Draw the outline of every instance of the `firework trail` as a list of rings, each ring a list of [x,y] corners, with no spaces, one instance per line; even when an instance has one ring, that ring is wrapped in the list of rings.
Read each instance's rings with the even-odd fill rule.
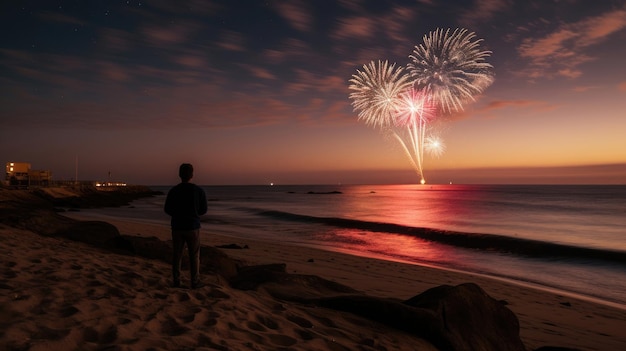
[[[423,184],[425,181],[423,173],[423,159],[424,143],[426,139],[427,127],[430,120],[434,117],[432,105],[428,96],[418,91],[411,87],[402,93],[399,97],[399,103],[395,112],[395,122],[397,127],[406,129],[404,133],[394,131],[394,135],[401,145],[420,176],[420,180]],[[409,145],[406,145],[405,140],[409,141]],[[400,136],[404,134],[404,139]]]
[[[424,150],[438,157],[444,151],[443,142],[431,131],[430,124],[439,114],[455,112],[463,109],[463,104],[474,100],[474,96],[483,92],[494,80],[492,66],[484,61],[492,52],[479,50],[480,40],[474,40],[475,34],[464,29],[448,30],[439,29],[424,36],[424,42],[414,48],[406,74],[403,67],[399,67],[386,61],[370,62],[352,76],[349,87],[352,91],[349,96],[360,120],[369,125],[390,131],[402,147],[419,176],[421,184],[425,183],[423,170]]]

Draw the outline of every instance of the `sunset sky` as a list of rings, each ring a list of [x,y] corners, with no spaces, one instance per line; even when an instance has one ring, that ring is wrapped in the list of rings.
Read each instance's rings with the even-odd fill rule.
[[[411,183],[420,181],[399,146],[388,136],[358,120],[349,100],[348,82],[357,69],[373,60],[387,60],[405,66],[415,45],[420,44],[426,34],[438,28],[467,28],[483,40],[482,48],[493,52],[487,61],[494,66],[495,82],[462,112],[440,118],[446,151],[438,158],[426,158],[424,168],[428,183],[626,183],[626,0],[494,0],[454,1],[432,0],[394,1],[255,1],[249,0],[197,1],[29,1],[13,0],[0,3],[0,162],[30,162],[33,168],[51,170],[55,179],[73,179],[77,168],[79,180],[107,180],[109,172],[114,180],[151,185],[176,183],[178,164],[191,161],[196,169],[196,184],[224,184]]]

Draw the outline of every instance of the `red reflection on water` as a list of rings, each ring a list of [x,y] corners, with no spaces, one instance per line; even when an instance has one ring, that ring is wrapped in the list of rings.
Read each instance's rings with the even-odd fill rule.
[[[479,213],[475,203],[483,197],[479,187],[459,185],[386,185],[384,186],[366,186],[358,187],[341,201],[342,205],[339,209],[339,217],[349,218],[382,223],[389,223],[412,227],[448,230],[454,230],[456,220],[460,218],[469,218]]]
[[[457,229],[455,224],[459,218],[470,218],[477,213],[473,203],[482,197],[480,188],[460,185],[387,185],[383,186],[368,186],[358,187],[345,198],[339,211],[339,217],[355,219],[366,222],[385,223],[407,227],[452,230]],[[343,251],[358,251],[361,255],[378,256],[413,262],[422,261],[437,263],[457,261],[455,250],[446,245],[422,239],[413,235],[388,232],[375,232],[362,229],[343,229],[336,228],[325,233],[326,238]]]
[[[447,262],[456,261],[456,254],[452,247],[445,245],[439,244],[408,235],[380,232],[372,232],[356,229],[342,229],[334,229],[321,234],[316,238],[326,243],[331,245],[334,251],[344,252],[361,256],[416,263],[417,262],[434,264]]]

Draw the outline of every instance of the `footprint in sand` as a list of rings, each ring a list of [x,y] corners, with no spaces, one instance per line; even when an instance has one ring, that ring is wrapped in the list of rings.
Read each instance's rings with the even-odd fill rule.
[[[307,319],[305,319],[305,318],[293,315],[289,315],[288,314],[287,319],[292,322],[303,328],[312,328],[314,324]]]
[[[278,323],[274,320],[261,315],[258,315],[256,318],[258,322],[265,326],[266,327],[273,330],[277,330],[279,327]]]
[[[264,326],[259,323],[252,321],[248,321],[247,323],[247,327],[252,330],[257,331],[263,332],[267,330]]]
[[[186,292],[179,292],[175,294],[174,297],[175,302],[181,302],[190,301],[191,299],[190,295]]]
[[[168,316],[161,324],[161,333],[171,336],[178,336],[183,334],[190,330],[190,329],[182,325],[173,318]]]
[[[40,326],[37,331],[33,334],[32,339],[55,340],[59,340],[65,337],[70,333],[70,329],[57,329],[49,328],[45,326]]]
[[[182,322],[186,324],[188,324],[194,321],[196,317],[197,313],[201,312],[202,310],[198,307],[194,307],[196,308],[192,308],[184,314],[183,314],[179,317]]]
[[[296,339],[286,335],[278,334],[269,334],[268,337],[271,343],[278,346],[286,347],[291,346],[297,343]]]
[[[60,317],[65,318],[72,316],[81,311],[74,306],[72,305],[67,305],[63,307],[62,307],[59,312]]]
[[[103,344],[107,344],[115,342],[117,338],[118,331],[116,326],[112,325],[107,327],[101,332],[100,332],[92,327],[86,327],[83,331],[83,342],[89,342]]]

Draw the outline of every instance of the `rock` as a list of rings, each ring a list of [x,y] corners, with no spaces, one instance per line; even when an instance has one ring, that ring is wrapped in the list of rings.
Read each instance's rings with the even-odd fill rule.
[[[70,226],[65,230],[64,230],[58,234],[70,239],[83,242],[100,247],[111,248],[115,246],[115,240],[120,237],[120,233],[116,227],[106,222],[98,221],[79,221]]]
[[[423,293],[406,301],[404,303],[415,308],[431,310],[438,321],[439,329],[446,341],[452,346],[451,350],[494,350],[525,351],[524,346],[519,335],[519,321],[513,312],[491,297],[481,288],[477,285],[472,283],[466,283],[454,287],[445,285],[430,289]]]
[[[364,295],[346,286],[314,276],[286,273],[286,264],[273,264],[256,266],[242,267],[230,283],[235,289],[250,290],[262,287],[271,295],[280,299],[311,304],[322,307],[349,312],[410,333],[426,340],[442,351],[525,351],[524,346],[519,335],[519,322],[514,313],[504,306],[502,302],[491,297],[476,284],[468,283],[455,286],[445,285],[430,289],[406,301]]]
[[[441,351],[524,351],[525,348],[519,336],[519,323],[516,316],[500,302],[490,297],[476,284],[469,283],[456,286],[443,285],[429,290],[404,302],[392,299],[385,299],[361,295],[338,296],[318,299],[315,303],[324,307],[350,312],[405,331],[429,341]]]
[[[286,300],[310,303],[312,299],[318,298],[322,296],[334,296],[340,294],[354,294],[356,290],[341,284],[312,275],[292,274],[287,273],[285,264],[282,263],[278,264],[272,264],[240,267],[236,276],[232,278],[229,282],[232,287],[242,290],[253,290],[262,286],[269,294],[277,298]]]
[[[440,328],[440,324],[433,312],[427,309],[415,308],[405,304],[398,300],[360,295],[345,295],[318,299],[312,303],[319,306],[352,313],[403,331],[422,338],[430,342],[440,350],[445,351],[454,350],[448,342],[446,341]]]

